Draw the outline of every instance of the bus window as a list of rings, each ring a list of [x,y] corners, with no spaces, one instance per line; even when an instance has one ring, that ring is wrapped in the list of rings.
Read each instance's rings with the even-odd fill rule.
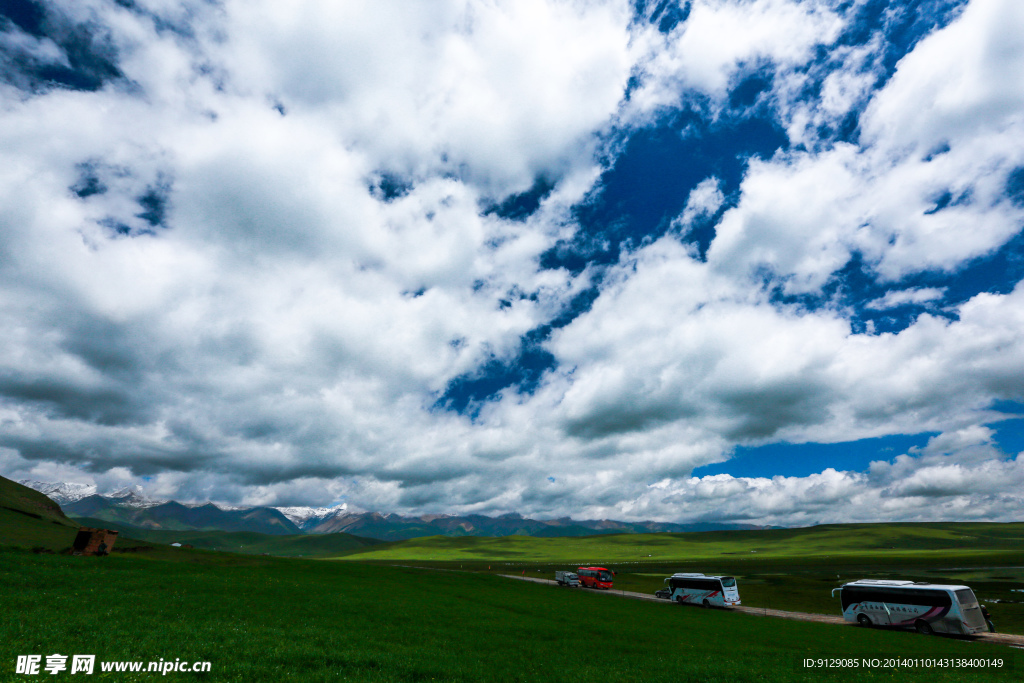
[[[732,577],[724,577],[721,579],[721,583],[724,588],[730,588],[736,586],[736,580]]]
[[[967,606],[976,604],[978,601],[976,597],[971,589],[961,589],[954,592],[961,605]]]

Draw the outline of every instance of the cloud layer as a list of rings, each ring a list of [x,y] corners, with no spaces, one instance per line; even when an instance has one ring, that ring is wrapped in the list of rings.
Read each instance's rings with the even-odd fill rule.
[[[868,22],[868,3],[706,0],[676,7],[674,18],[623,2],[442,2],[417,10],[398,3],[175,3],[44,3],[0,19],[0,465],[13,478],[89,480],[104,486],[143,481],[153,495],[229,502],[324,505],[341,501],[385,511],[468,511],[791,524],[858,520],[1020,517],[1022,467],[993,440],[997,401],[1024,402],[1024,291],[1013,265],[1024,216],[1024,83],[1024,13],[1010,0],[935,4],[932,23],[908,28],[898,59],[894,11]],[[695,145],[708,159],[724,153],[701,133],[755,121],[784,140],[772,153],[733,152],[690,185],[645,163],[668,202],[654,232],[624,240],[617,224],[585,224],[586,209],[606,200],[612,171],[626,167],[632,140],[654,133]],[[694,468],[727,460],[736,447],[776,443],[830,443],[925,432],[939,434],[927,448],[847,473],[813,462],[803,477],[692,476]],[[494,388],[463,405],[444,400],[461,381]],[[551,253],[584,243],[578,269],[550,263]],[[992,285],[972,275],[986,261],[1002,264]]]

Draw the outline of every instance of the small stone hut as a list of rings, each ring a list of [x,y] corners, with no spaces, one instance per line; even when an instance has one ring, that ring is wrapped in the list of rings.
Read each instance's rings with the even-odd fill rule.
[[[110,554],[119,532],[114,530],[81,527],[73,543],[73,554],[89,556]]]

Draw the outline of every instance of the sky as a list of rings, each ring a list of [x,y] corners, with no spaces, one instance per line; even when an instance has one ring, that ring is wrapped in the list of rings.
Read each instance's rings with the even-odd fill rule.
[[[1024,111],[1024,3],[1014,0],[439,0],[430,3],[237,0],[3,0],[0,4],[0,473],[9,478],[94,483],[103,491],[139,483],[152,497],[231,504],[331,506],[396,513],[469,513],[796,526],[840,522],[1024,519]]]

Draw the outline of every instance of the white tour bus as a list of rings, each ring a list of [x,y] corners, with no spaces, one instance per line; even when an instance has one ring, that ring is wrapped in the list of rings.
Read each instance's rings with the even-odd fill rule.
[[[864,579],[845,584],[831,592],[840,591],[844,620],[857,622],[864,626],[888,626],[913,627],[925,635],[935,632],[970,635],[989,631],[982,609],[972,590],[965,585],[945,585],[895,580],[868,580]]]
[[[707,607],[718,606],[716,607],[732,606],[741,604],[735,578],[730,576],[708,576],[701,573],[677,573],[664,580],[671,592],[669,598],[681,604],[693,604]]]

